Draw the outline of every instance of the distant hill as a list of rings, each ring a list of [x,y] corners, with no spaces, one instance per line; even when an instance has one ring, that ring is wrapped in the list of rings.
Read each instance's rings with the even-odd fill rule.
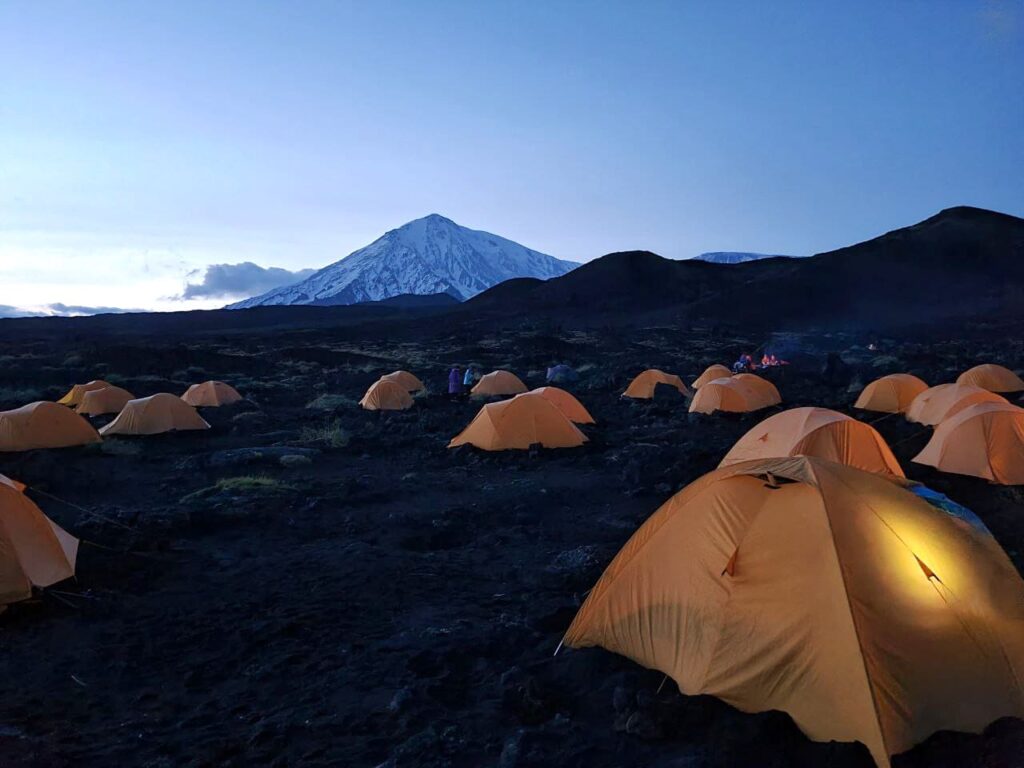
[[[432,295],[447,293],[459,300],[469,298],[502,281],[519,277],[550,278],[565,274],[579,264],[557,259],[496,235],[463,227],[438,214],[432,214],[390,231],[369,245],[318,271],[304,280],[231,305],[230,310],[275,305],[343,305],[379,301],[401,295]]]
[[[796,258],[798,257],[776,254],[769,254],[745,252],[725,252],[707,252],[693,258],[696,260],[720,264],[735,264],[772,258]]]
[[[466,308],[507,313],[539,313],[577,322],[643,322],[662,319],[787,327],[881,327],[990,316],[1024,316],[1024,219],[975,207],[950,208],[924,221],[845,248],[804,258],[764,259],[726,265],[697,260],[673,261],[645,251],[613,253],[590,262],[564,276],[509,291],[500,285],[466,303]]]

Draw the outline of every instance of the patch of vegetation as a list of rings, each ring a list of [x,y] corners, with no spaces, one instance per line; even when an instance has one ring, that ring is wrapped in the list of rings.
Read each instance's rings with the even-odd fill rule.
[[[351,438],[350,433],[341,426],[340,422],[334,421],[327,424],[314,427],[304,427],[300,435],[300,442],[323,444],[332,448],[342,448],[349,445]]]
[[[261,475],[248,475],[220,479],[213,485],[188,494],[180,499],[180,503],[185,504],[223,494],[237,496],[241,495],[254,496],[274,496],[295,490],[292,486],[270,477]]]
[[[307,409],[327,411],[333,411],[340,408],[353,406],[358,403],[345,395],[325,393],[321,395],[306,405]]]

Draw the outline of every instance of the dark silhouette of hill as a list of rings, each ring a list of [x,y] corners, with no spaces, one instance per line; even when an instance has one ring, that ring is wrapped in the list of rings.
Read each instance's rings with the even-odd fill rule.
[[[461,303],[459,299],[447,293],[441,293],[423,295],[415,294],[403,294],[374,302],[360,302],[357,306],[370,307],[368,306],[403,308],[410,309],[441,307],[451,307]],[[335,303],[328,301],[319,302],[315,304],[322,306],[331,306]]]
[[[773,258],[732,265],[722,265],[693,260],[676,262],[645,251],[614,253],[595,260],[560,278],[511,288],[502,283],[463,305],[469,311],[541,314],[568,321],[586,318],[612,323],[627,317],[646,321],[669,318],[714,323],[767,325],[773,327],[878,327],[926,324],[960,318],[1024,316],[1024,219],[976,208],[958,207],[945,210],[927,220],[848,247],[802,259]]]

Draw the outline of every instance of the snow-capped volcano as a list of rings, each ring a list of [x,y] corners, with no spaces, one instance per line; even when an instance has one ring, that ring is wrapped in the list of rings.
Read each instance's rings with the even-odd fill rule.
[[[232,309],[271,305],[316,304],[351,304],[368,301],[377,301],[404,294],[425,295],[447,293],[461,300],[469,298],[498,283],[517,277],[553,278],[564,274],[580,265],[574,262],[562,261],[489,233],[467,229],[440,215],[431,214],[387,233],[369,245],[318,271],[304,280],[231,305]]]

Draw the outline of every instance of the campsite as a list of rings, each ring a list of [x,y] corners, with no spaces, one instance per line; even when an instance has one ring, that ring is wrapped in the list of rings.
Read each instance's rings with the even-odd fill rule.
[[[909,477],[973,510],[1019,569],[1024,565],[1024,498],[1019,489],[912,463],[932,429],[894,414],[852,408],[866,384],[888,373],[913,374],[929,384],[950,383],[978,362],[1015,366],[1024,349],[1011,327],[999,335],[982,326],[947,332],[761,334],[669,325],[598,330],[523,322],[460,334],[441,322],[343,321],[360,310],[330,309],[338,327],[149,331],[137,321],[90,330],[88,321],[10,321],[0,332],[3,410],[36,399],[60,400],[72,384],[101,379],[141,398],[213,379],[231,384],[244,400],[200,411],[210,428],[146,436],[108,435],[100,444],[0,454],[0,472],[28,484],[28,494],[53,521],[80,538],[76,578],[7,608],[0,633],[5,709],[4,754],[17,765],[541,765],[677,765],[871,766],[869,750],[859,744],[811,741],[781,712],[744,714],[711,696],[682,696],[662,675],[602,649],[555,651],[592,586],[635,530],[673,494],[717,467],[735,443],[770,414],[803,406],[832,409],[875,426]],[[556,385],[574,395],[597,423],[580,425],[588,440],[577,448],[498,451],[448,446],[488,401],[447,397],[448,367],[472,363],[480,373],[507,369],[531,389],[544,386],[548,367],[569,363],[578,379]],[[653,367],[677,377],[687,389],[707,367],[773,344],[791,363],[762,373],[776,385],[783,404],[753,413],[690,414],[676,386],[657,387],[651,400],[621,397],[636,374]],[[1024,724],[1001,718],[977,734],[940,732],[892,761],[895,766],[1013,766],[1024,751]],[[426,387],[405,410],[365,410],[358,401],[382,374],[410,370]],[[842,355],[843,371],[823,376],[830,352]],[[92,418],[101,431],[113,414]]]
[[[0,16],[0,768],[1024,768],[1024,0],[789,2],[359,0],[3,0]]]

